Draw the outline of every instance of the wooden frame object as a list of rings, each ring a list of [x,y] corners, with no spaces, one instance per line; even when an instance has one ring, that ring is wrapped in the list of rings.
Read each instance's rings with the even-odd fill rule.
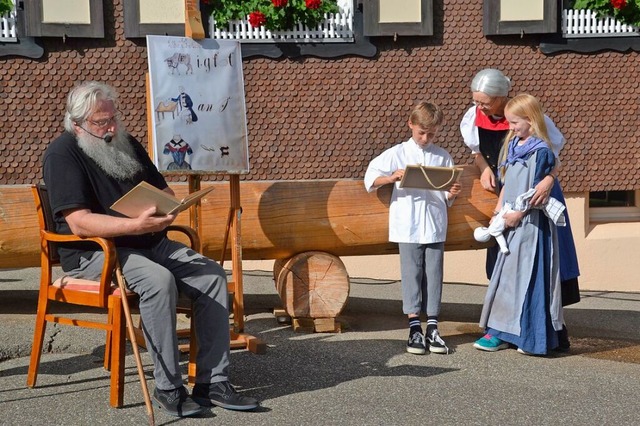
[[[459,167],[441,167],[413,165],[406,166],[404,174],[400,183],[400,188],[410,188],[446,191],[454,184],[459,181],[464,169]]]
[[[380,12],[385,10],[381,7],[382,0],[369,0],[364,3],[364,36],[396,36],[400,35],[411,36],[428,36],[433,35],[433,0],[413,0],[420,9],[420,22],[404,22],[392,19],[388,21]]]
[[[71,22],[45,22],[45,0],[24,0],[25,10],[25,35],[31,37],[71,37],[104,38],[104,15],[103,0],[84,0],[87,4],[89,8],[89,22],[81,22],[77,23]]]
[[[532,19],[514,20],[501,20],[502,4],[505,1],[512,2],[516,0],[484,0],[483,15],[483,27],[484,35],[501,35],[518,34],[522,36],[526,34],[558,33],[558,4],[557,0],[517,0],[524,3],[531,4],[538,1],[543,8],[543,16],[541,20],[533,16]]]

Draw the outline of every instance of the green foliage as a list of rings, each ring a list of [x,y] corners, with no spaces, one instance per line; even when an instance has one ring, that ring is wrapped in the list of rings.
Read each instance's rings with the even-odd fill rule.
[[[7,14],[13,10],[14,6],[13,0],[0,0],[0,16]]]
[[[589,9],[596,13],[598,17],[602,18],[607,17],[612,17],[625,24],[635,26],[640,26],[640,0],[575,0],[573,7],[575,9]]]
[[[256,12],[262,13],[266,19],[265,28],[271,31],[288,30],[293,29],[297,23],[302,23],[310,28],[314,28],[324,20],[324,13],[338,13],[337,0],[322,0],[318,8],[314,9],[307,7],[307,0],[288,0],[284,7],[277,7],[272,4],[280,2],[269,0],[202,0],[204,10],[210,10],[213,17],[219,27],[226,27],[230,20],[237,20],[246,19],[249,14]]]

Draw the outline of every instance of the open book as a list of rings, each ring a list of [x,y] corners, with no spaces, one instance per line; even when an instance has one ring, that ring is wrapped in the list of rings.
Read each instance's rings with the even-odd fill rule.
[[[454,183],[458,182],[464,169],[460,167],[442,167],[414,165],[409,165],[405,167],[405,172],[399,186],[402,188],[411,188],[435,190],[447,191]]]
[[[176,214],[188,208],[198,202],[201,198],[214,189],[213,186],[199,190],[190,194],[182,199],[179,199],[151,185],[143,181],[123,196],[112,205],[111,209],[130,217],[137,217],[144,211],[155,205],[158,215]]]

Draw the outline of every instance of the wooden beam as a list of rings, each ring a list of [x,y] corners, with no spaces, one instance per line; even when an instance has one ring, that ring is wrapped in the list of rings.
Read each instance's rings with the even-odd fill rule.
[[[360,179],[272,181],[240,181],[242,214],[242,256],[244,260],[283,259],[308,250],[326,251],[338,256],[355,255],[368,255],[397,253],[397,246],[388,242],[388,207],[392,187],[384,187],[373,193],[367,193]],[[37,218],[30,188],[26,185],[0,186],[0,268],[11,268],[39,266],[39,242]],[[496,203],[496,195],[481,189],[476,166],[466,166],[462,179],[463,191],[449,211],[449,224],[445,249],[451,251],[483,248],[488,245],[476,242],[473,237],[473,229],[478,226],[486,226]],[[229,182],[203,183],[203,187],[213,185],[217,188],[204,198],[202,204],[202,241],[204,254],[215,259],[220,258],[230,207]],[[171,186],[179,197],[188,194],[187,184],[173,183]],[[189,213],[183,212],[175,222],[189,225]],[[231,253],[227,247],[227,260]]]
[[[195,0],[185,0],[185,36],[194,39],[203,39],[205,36],[205,34],[200,12],[199,5],[199,1]]]

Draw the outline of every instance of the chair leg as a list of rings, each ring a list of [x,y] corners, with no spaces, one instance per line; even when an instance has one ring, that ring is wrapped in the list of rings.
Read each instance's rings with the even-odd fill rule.
[[[122,407],[123,403],[124,387],[125,345],[125,324],[121,299],[117,296],[111,296],[109,304],[110,310],[112,313],[111,348],[109,356],[111,364],[110,365],[111,378],[110,383],[110,406],[117,408]]]
[[[192,314],[190,318],[190,336],[189,351],[188,374],[188,384],[193,387],[195,384],[197,369],[197,365],[196,360],[198,349],[196,332],[195,328],[195,324],[194,315]]]
[[[36,386],[37,374],[42,353],[43,343],[46,327],[46,322],[45,317],[48,306],[48,302],[46,298],[40,298],[37,313],[31,355],[27,378],[27,386],[31,388]]]
[[[104,357],[104,369],[110,372],[111,366],[111,353],[112,333],[111,329],[108,329],[106,335],[106,339]],[[107,322],[108,324],[113,325],[113,307],[108,307]]]

